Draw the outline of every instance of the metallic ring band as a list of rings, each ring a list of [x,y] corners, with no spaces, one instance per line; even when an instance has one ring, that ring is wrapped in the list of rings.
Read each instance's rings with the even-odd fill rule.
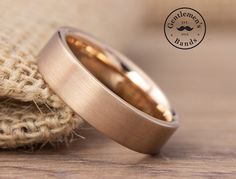
[[[45,80],[54,91],[75,111],[85,120],[97,129],[119,143],[131,149],[142,153],[151,154],[156,154],[163,145],[178,127],[178,122],[175,115],[171,111],[170,106],[165,96],[149,77],[134,64],[123,55],[87,34],[76,29],[65,27],[61,27],[54,35],[38,56],[38,67]]]

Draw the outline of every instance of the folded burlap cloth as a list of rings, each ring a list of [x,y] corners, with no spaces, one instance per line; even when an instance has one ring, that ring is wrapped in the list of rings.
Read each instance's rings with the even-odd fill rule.
[[[123,4],[128,4],[126,1],[118,2],[106,0],[98,1],[85,1],[67,0],[63,1],[55,0],[36,1],[28,0],[6,1],[2,0],[0,3],[0,10],[1,14],[0,21],[0,114],[0,148],[9,148],[38,143],[45,143],[53,141],[66,141],[69,134],[73,134],[73,130],[82,124],[82,119],[76,114],[56,95],[49,88],[38,71],[36,63],[36,56],[40,50],[59,26],[73,26],[85,30],[89,30],[94,33],[112,40],[113,36],[121,35],[120,31],[123,30],[129,34],[129,27],[134,25],[135,19],[130,15],[128,21],[126,16],[130,11],[130,7],[135,5],[129,2],[129,6],[123,6]],[[114,23],[119,23],[122,19],[127,20],[126,24],[130,24],[130,26],[114,28]],[[119,14],[119,8],[123,10]],[[133,13],[134,18],[138,15]],[[117,9],[115,14],[113,9]],[[108,27],[112,28],[109,31]]]

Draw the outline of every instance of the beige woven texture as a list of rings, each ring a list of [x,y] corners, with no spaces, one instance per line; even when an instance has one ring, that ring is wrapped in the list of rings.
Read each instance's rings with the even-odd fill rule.
[[[77,27],[83,27],[82,30],[87,30],[108,39],[114,43],[117,47],[122,46],[118,40],[114,42],[114,38],[121,34],[121,30],[129,32],[129,27],[134,25],[137,14],[133,13],[127,20],[125,12],[128,13],[130,8],[135,6],[135,1],[130,1],[128,7],[123,7],[126,1],[121,2],[101,1],[61,1],[57,0],[41,1],[32,1],[26,0],[8,1],[2,0],[0,3],[1,16],[0,21],[0,81],[0,148],[10,148],[38,143],[45,143],[53,141],[67,141],[69,133],[73,135],[73,130],[82,124],[82,119],[77,115],[54,94],[43,80],[37,69],[36,61],[36,57],[39,51],[45,44],[58,27],[67,25]],[[113,22],[118,22],[125,19],[130,26],[114,28]],[[113,12],[116,8],[122,8],[122,14],[117,13],[116,17]],[[113,29],[108,32],[107,27],[111,27],[112,25]],[[113,14],[113,17],[108,17]]]

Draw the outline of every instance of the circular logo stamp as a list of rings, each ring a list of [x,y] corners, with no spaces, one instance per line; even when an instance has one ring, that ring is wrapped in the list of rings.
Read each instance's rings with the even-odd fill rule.
[[[164,25],[164,32],[167,39],[173,46],[180,49],[184,49],[184,50],[193,48],[200,44],[204,38],[204,37],[206,33],[206,24],[201,14],[195,10],[191,8],[186,7],[182,7],[175,10],[170,13],[167,18]]]

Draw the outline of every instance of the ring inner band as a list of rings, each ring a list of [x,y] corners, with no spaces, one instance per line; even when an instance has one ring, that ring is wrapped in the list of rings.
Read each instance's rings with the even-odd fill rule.
[[[172,113],[162,105],[158,103],[154,100],[142,89],[128,77],[126,73],[125,66],[118,66],[98,47],[90,42],[82,38],[78,37],[70,36],[66,36],[66,41],[71,50],[77,58],[95,77],[112,91],[127,102],[138,109],[158,119],[166,121],[172,121],[173,119]]]

